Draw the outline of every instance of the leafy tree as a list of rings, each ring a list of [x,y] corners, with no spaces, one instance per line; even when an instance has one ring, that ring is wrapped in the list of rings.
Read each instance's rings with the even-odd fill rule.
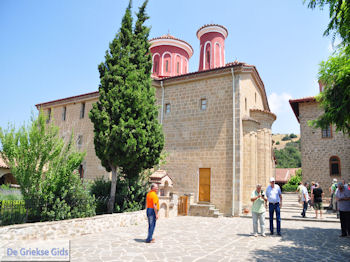
[[[279,150],[275,149],[275,155],[277,162],[277,168],[296,168],[301,167],[301,154],[299,148],[294,146],[287,146],[287,144],[285,148]]]
[[[292,133],[288,136],[292,139],[294,138],[298,138],[296,137],[298,136]]]
[[[299,184],[302,180],[302,169],[297,169],[295,173],[295,176],[292,176],[286,184],[282,186],[283,191],[295,192]]]
[[[319,101],[321,106],[324,110],[324,114],[317,118],[309,123],[315,127],[327,128],[331,124],[335,124],[336,128],[336,131],[341,131],[346,134],[350,135],[350,47],[348,51],[341,49],[332,56],[326,61],[321,63],[319,71],[319,80],[327,87],[317,97],[317,101]]]
[[[333,31],[333,41],[338,34],[342,38],[343,44],[348,45],[350,44],[350,0],[304,0],[304,3],[308,1],[308,7],[314,9],[318,7],[322,9],[326,6],[330,7],[329,8],[329,15],[330,21],[327,28],[324,33],[324,36],[328,36]]]
[[[32,218],[36,220],[57,220],[94,215],[95,210],[94,201],[82,184],[76,171],[80,165],[84,157],[85,153],[77,152],[75,149],[72,135],[67,145],[60,136],[58,127],[51,124],[46,124],[46,118],[41,111],[37,119],[32,118],[31,124],[28,127],[22,126],[17,132],[13,126],[5,130],[0,129],[0,142],[2,146],[2,150],[1,155],[8,165],[20,186],[21,192],[25,201],[30,204]]]
[[[117,179],[117,168],[121,169],[121,173],[125,175],[125,179],[135,179],[144,169],[151,168],[159,162],[159,157],[164,145],[164,138],[161,127],[158,122],[158,109],[155,102],[155,91],[151,84],[151,71],[152,63],[149,51],[148,35],[150,29],[143,25],[148,18],[145,11],[148,0],[139,8],[135,29],[132,28],[131,1],[130,1],[122,21],[121,28],[106,52],[105,61],[99,65],[100,80],[99,91],[99,101],[94,104],[89,116],[94,126],[94,141],[96,154],[107,171],[112,173],[110,196],[108,203],[108,212],[112,213],[114,208]]]
[[[329,11],[330,21],[327,28],[324,33],[326,36],[333,32],[333,41],[337,35],[341,38],[342,42],[337,51],[326,61],[321,63],[319,71],[319,79],[324,86],[324,91],[317,97],[317,101],[319,102],[325,113],[317,119],[309,122],[310,126],[325,128],[334,123],[336,127],[336,131],[341,131],[350,136],[350,0],[304,0],[304,2],[308,2],[308,7],[313,9],[317,7],[323,8],[328,5]]]
[[[287,141],[290,140],[290,139],[289,135],[284,136],[281,140],[283,141]]]

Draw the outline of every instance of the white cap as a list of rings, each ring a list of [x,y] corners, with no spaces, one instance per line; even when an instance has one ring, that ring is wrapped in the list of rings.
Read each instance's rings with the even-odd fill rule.
[[[333,180],[333,183],[337,182],[337,179],[335,177]]]
[[[270,182],[275,182],[275,178],[273,177],[271,177],[270,180]]]

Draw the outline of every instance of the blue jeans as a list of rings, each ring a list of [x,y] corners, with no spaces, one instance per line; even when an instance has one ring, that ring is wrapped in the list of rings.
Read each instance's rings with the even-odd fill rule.
[[[269,203],[269,213],[270,231],[272,235],[274,231],[273,224],[274,211],[276,211],[276,215],[277,229],[277,234],[280,234],[281,221],[280,214],[280,208],[279,203]]]
[[[155,212],[153,208],[147,208],[147,212],[148,224],[148,236],[146,240],[146,242],[150,242],[152,239],[153,234],[156,224],[156,216]]]
[[[301,215],[303,216],[301,217],[305,217],[306,212],[308,207],[308,203],[309,202],[305,201],[303,203],[303,210]]]

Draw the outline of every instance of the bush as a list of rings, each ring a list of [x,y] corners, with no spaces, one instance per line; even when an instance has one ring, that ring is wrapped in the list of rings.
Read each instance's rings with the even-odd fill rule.
[[[285,136],[280,140],[285,141],[291,140],[289,136],[290,135],[287,135]]]
[[[297,138],[297,135],[296,135],[292,133],[289,135],[290,139]]]
[[[279,145],[281,143],[278,141],[277,140],[276,145]]]
[[[114,212],[120,213],[123,212],[134,211],[141,210],[145,208],[145,198],[147,191],[147,187],[148,175],[142,174],[138,178],[132,179],[127,179],[122,175],[118,175],[116,190],[115,203]],[[111,181],[103,178],[96,178],[91,186],[90,193],[93,196],[97,199],[96,213],[99,214],[107,213],[107,203],[106,199],[109,199],[111,185]],[[99,201],[100,198],[104,201]]]
[[[295,192],[299,184],[302,180],[302,170],[300,169],[298,169],[295,174],[295,176],[292,176],[286,184],[282,186],[283,191],[290,192]]]
[[[26,221],[26,215],[25,202],[22,200],[0,200],[0,225],[4,226],[5,225],[18,224],[25,223]]]

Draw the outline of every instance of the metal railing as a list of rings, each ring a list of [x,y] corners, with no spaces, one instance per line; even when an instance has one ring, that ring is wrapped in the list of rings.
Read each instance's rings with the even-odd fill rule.
[[[42,210],[52,207],[52,203],[49,204],[42,201],[34,200],[0,200],[0,226],[4,226],[6,225],[26,223],[42,221],[41,214]],[[107,214],[106,207],[109,197],[100,197],[95,199],[96,210],[95,208],[96,215]],[[72,209],[76,207],[81,205],[85,205],[87,200],[75,199],[74,201],[70,201],[69,205]]]

